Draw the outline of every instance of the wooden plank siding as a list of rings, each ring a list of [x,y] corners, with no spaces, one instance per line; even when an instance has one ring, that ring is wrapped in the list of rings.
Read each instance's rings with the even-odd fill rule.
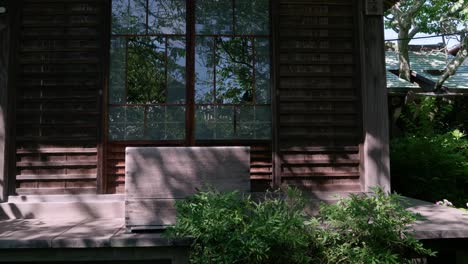
[[[98,143],[100,134],[102,71],[103,56],[102,47],[107,37],[103,33],[106,19],[104,15],[105,10],[104,1],[70,0],[23,0],[21,7],[20,35],[19,37],[16,94],[16,194],[54,194],[77,193],[96,193],[98,170]]]
[[[96,193],[102,191],[106,193],[123,193],[125,184],[125,146],[247,145],[251,147],[250,171],[252,191],[261,191],[281,184],[294,185],[313,191],[360,191],[362,187],[362,122],[360,57],[357,0],[285,0],[273,1],[273,36],[272,40],[274,69],[272,109],[273,139],[259,142],[238,141],[201,143],[194,140],[192,134],[183,142],[106,142],[107,103],[102,101],[102,95],[107,96],[107,90],[103,89],[107,73],[110,12],[107,0],[21,0],[19,40],[16,54],[17,60],[15,80],[15,149],[16,164],[15,179],[16,194],[35,194]],[[194,133],[189,126],[187,133]]]
[[[277,176],[281,184],[294,185],[314,191],[360,191],[359,145],[362,140],[362,129],[359,79],[359,62],[356,53],[357,32],[356,1],[342,0],[325,1],[319,0],[280,0],[278,8],[276,45],[277,63],[276,67],[277,81],[276,101],[277,123],[276,127],[277,143]]]

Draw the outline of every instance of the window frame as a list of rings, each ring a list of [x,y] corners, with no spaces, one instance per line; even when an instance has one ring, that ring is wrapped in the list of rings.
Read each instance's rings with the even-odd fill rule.
[[[274,122],[275,124],[274,107],[275,98],[274,89],[274,72],[273,23],[274,21],[272,12],[274,1],[268,0],[268,34],[238,34],[235,31],[235,22],[236,24],[235,12],[233,12],[233,34],[197,34],[195,29],[196,23],[196,0],[186,0],[186,21],[185,34],[162,34],[150,33],[148,29],[148,18],[149,8],[146,8],[146,23],[145,34],[116,34],[112,33],[112,4],[113,0],[109,0],[109,46],[107,52],[110,52],[110,47],[111,39],[117,36],[128,38],[137,37],[163,37],[167,44],[168,38],[185,37],[185,48],[186,52],[185,57],[185,103],[168,103],[166,98],[166,103],[148,104],[142,104],[145,106],[160,106],[185,105],[185,138],[178,140],[125,139],[111,140],[109,132],[109,110],[111,106],[138,106],[139,104],[130,103],[120,104],[114,104],[110,103],[110,54],[107,63],[107,82],[103,107],[105,107],[105,127],[104,131],[107,144],[147,145],[172,146],[199,146],[222,145],[246,145],[272,143],[274,138]],[[256,103],[254,99],[249,103],[217,104],[215,100],[213,104],[205,103],[196,103],[195,92],[196,81],[195,60],[196,37],[207,37],[248,38],[252,41],[256,41],[256,38],[261,38],[268,41],[269,78],[268,82],[269,92],[269,99],[268,103]],[[195,114],[197,106],[232,106],[235,108],[254,105],[257,106],[270,106],[270,135],[268,139],[237,138],[225,139],[196,139],[195,135],[196,123],[196,118]],[[255,81],[255,67],[253,71],[254,84],[252,93],[255,93],[256,86]],[[165,91],[167,97],[167,59],[166,62],[166,84]],[[231,0],[233,10],[235,10],[236,0]],[[125,80],[125,92],[128,92],[128,84]],[[256,61],[255,54],[253,54],[253,65]],[[149,6],[149,0],[146,0],[146,5]],[[127,80],[127,64],[125,72]],[[126,54],[128,47],[127,42],[126,45]],[[214,81],[214,85],[216,90],[216,81]]]

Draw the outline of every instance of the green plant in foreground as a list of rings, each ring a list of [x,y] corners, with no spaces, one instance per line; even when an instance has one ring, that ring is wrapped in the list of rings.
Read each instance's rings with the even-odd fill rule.
[[[373,195],[352,195],[348,198],[341,199],[337,204],[321,204],[319,216],[314,219],[317,229],[314,233],[318,263],[411,263],[410,256],[421,255],[435,255],[430,250],[423,248],[422,244],[410,236],[408,226],[416,220],[415,215],[401,207],[401,197],[395,194],[388,195],[381,188],[375,188]]]
[[[267,193],[267,197],[258,203],[248,196],[243,196],[236,192],[223,193],[213,190],[200,192],[187,200],[177,203],[177,224],[167,230],[170,237],[179,237],[192,236],[194,240],[191,251],[191,263],[310,263],[309,253],[311,233],[306,224],[307,217],[303,212],[304,202],[297,191],[289,189],[287,198],[281,197],[281,193]]]
[[[401,205],[400,196],[394,194],[388,195],[380,189],[374,189],[374,195],[352,195],[332,205],[322,204],[319,215],[312,218],[303,213],[305,202],[298,190],[288,189],[286,194],[279,192],[268,193],[258,202],[247,196],[243,196],[236,192],[223,193],[213,190],[203,191],[184,201],[178,202],[176,206],[178,215],[176,225],[168,229],[168,237],[194,237],[191,252],[191,263],[276,263],[280,264],[291,263],[313,263],[324,264],[347,263],[409,263],[412,256],[433,255],[431,251],[423,248],[421,243],[410,236],[408,226],[416,219],[414,214],[405,210]]]

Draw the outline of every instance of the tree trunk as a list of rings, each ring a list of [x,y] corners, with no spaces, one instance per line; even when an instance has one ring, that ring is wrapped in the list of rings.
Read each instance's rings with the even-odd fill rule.
[[[400,29],[400,31],[398,35],[398,48],[399,70],[399,77],[405,80],[410,81],[411,74],[410,73],[409,47],[409,41],[407,31],[403,30]]]
[[[455,74],[458,69],[458,68],[464,61],[468,56],[468,37],[465,36],[462,40],[460,49],[454,59],[447,65],[445,70],[443,74],[441,75],[436,83],[434,88],[434,92],[439,92],[441,89],[444,82],[451,76]]]

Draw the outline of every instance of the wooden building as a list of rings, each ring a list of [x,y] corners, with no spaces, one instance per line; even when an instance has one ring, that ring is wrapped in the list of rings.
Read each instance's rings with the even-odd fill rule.
[[[118,194],[124,191],[124,149],[129,146],[251,146],[250,172],[252,191],[259,191],[285,184],[298,186],[314,193],[368,191],[370,186],[379,185],[389,188],[387,101],[382,16],[384,5],[382,0],[156,0],[2,0],[0,14],[0,196],[3,201],[16,196],[41,195],[48,196],[62,194]]]

